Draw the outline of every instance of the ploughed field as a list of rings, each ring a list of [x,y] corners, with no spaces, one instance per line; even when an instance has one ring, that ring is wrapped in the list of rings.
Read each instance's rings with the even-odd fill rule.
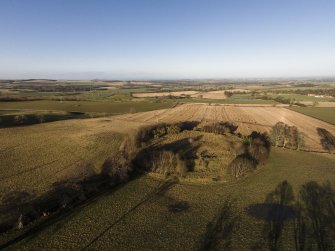
[[[279,107],[260,107],[211,105],[201,104],[186,104],[170,109],[166,109],[140,113],[123,115],[115,117],[119,120],[129,121],[134,122],[151,123],[187,121],[228,121],[236,123],[238,126],[238,132],[244,135],[249,135],[252,131],[265,132],[269,132],[274,125],[278,122],[282,122],[291,126],[296,126],[303,135],[305,144],[304,149],[311,151],[324,151],[320,143],[320,138],[317,132],[317,128],[323,128],[335,135],[335,126],[325,122],[285,108]]]

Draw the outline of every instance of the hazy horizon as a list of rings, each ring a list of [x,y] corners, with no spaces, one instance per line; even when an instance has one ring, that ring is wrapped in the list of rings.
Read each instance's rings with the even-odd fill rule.
[[[151,0],[135,1],[77,1],[5,0],[0,2],[0,33],[2,37],[0,41],[0,79],[24,79],[35,78],[64,79],[118,79],[122,80],[189,79],[262,79],[331,78],[335,77],[335,33],[331,32],[335,24],[335,2],[329,1],[268,1],[263,0],[255,2],[241,0],[237,1],[155,1]]]

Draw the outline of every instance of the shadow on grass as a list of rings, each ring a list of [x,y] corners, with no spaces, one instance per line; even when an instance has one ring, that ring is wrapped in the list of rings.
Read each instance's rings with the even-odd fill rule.
[[[236,208],[235,202],[230,199],[227,199],[218,213],[215,217],[207,226],[206,231],[199,241],[198,248],[199,251],[216,250],[231,250],[232,239],[234,232],[238,229],[239,225],[240,219],[236,212],[235,208]]]
[[[335,232],[335,192],[329,183],[320,185],[314,181],[308,182],[301,186],[298,198],[295,199],[291,185],[286,180],[278,185],[274,191],[268,194],[264,203],[253,204],[246,208],[246,212],[251,216],[265,221],[263,231],[263,237],[253,245],[252,250],[269,250],[273,251],[280,250],[284,250],[288,248],[288,243],[293,243],[296,251],[311,250],[334,250],[335,246],[334,240]],[[288,231],[284,239],[282,235],[284,231]]]
[[[179,179],[173,178],[160,183],[153,191],[148,194],[137,204],[131,208],[124,214],[115,221],[113,222],[106,228],[101,232],[91,241],[81,250],[85,250],[92,246],[94,243],[117,224],[123,220],[130,214],[138,208],[144,204],[150,201],[154,201],[165,194],[165,193],[178,183],[179,183]]]
[[[0,228],[3,233],[10,232],[15,236],[16,229],[22,229],[16,237],[4,243],[0,244],[0,249],[6,248],[26,238],[33,238],[42,231],[53,224],[65,218],[76,214],[81,209],[91,204],[102,196],[116,191],[121,188],[124,184],[115,185],[110,183],[110,177],[103,175],[94,175],[79,181],[70,181],[55,183],[52,189],[45,194],[38,196],[22,192],[14,192],[4,197],[0,210],[1,215],[0,218],[1,223]],[[139,175],[134,175],[133,179],[139,178]]]

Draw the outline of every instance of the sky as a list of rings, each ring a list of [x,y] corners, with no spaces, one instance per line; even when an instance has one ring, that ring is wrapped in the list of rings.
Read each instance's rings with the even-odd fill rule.
[[[228,78],[331,77],[335,76],[335,1],[330,0],[105,0],[0,0],[0,79],[15,78],[94,79],[155,79]]]

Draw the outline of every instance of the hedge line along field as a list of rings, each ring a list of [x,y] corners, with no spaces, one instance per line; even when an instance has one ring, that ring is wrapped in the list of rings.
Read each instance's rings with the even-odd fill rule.
[[[321,183],[329,181],[334,185],[335,177],[335,159],[328,154],[320,154],[294,151],[285,149],[273,148],[267,164],[256,173],[246,178],[229,183],[213,183],[209,185],[198,184],[178,183],[169,187],[163,192],[157,192],[157,188],[161,187],[163,182],[148,175],[140,177],[109,193],[102,196],[67,215],[52,224],[42,229],[31,238],[27,238],[11,246],[8,250],[54,249],[79,250],[126,250],[197,250],[200,240],[206,231],[206,227],[213,219],[228,197],[235,199],[237,205],[234,211],[240,218],[238,231],[231,236],[232,250],[250,250],[261,237],[265,222],[248,214],[247,208],[251,205],[264,202],[266,195],[275,189],[278,183],[287,180],[292,186],[296,195],[302,184],[311,180]],[[294,241],[292,233],[292,222],[288,221],[284,227],[282,240],[285,245],[285,250],[294,250]],[[172,212],[168,209],[171,204],[181,201],[188,202],[189,208],[180,212]]]
[[[112,152],[117,151],[125,133],[127,133],[132,129],[138,127],[142,123],[132,122],[123,123],[125,122],[104,118],[98,119],[72,120],[54,122],[30,126],[26,126],[0,129],[0,197],[2,197],[10,192],[21,191],[29,192],[37,195],[44,192],[49,189],[53,183],[82,175],[88,175],[97,172],[105,160]]]
[[[290,107],[291,110],[310,116],[315,118],[329,123],[335,125],[335,107]]]
[[[148,123],[171,122],[186,121],[228,121],[236,123],[239,126],[237,131],[244,135],[249,135],[252,131],[269,132],[274,125],[278,122],[283,122],[289,125],[296,126],[301,133],[303,134],[305,143],[304,149],[314,151],[324,151],[320,143],[320,138],[316,129],[319,127],[327,130],[335,136],[335,126],[325,122],[285,108],[280,107],[250,106],[231,106],[217,105],[195,104],[185,104],[171,109],[159,110],[155,111],[117,116],[115,118],[122,120],[128,121]]]

